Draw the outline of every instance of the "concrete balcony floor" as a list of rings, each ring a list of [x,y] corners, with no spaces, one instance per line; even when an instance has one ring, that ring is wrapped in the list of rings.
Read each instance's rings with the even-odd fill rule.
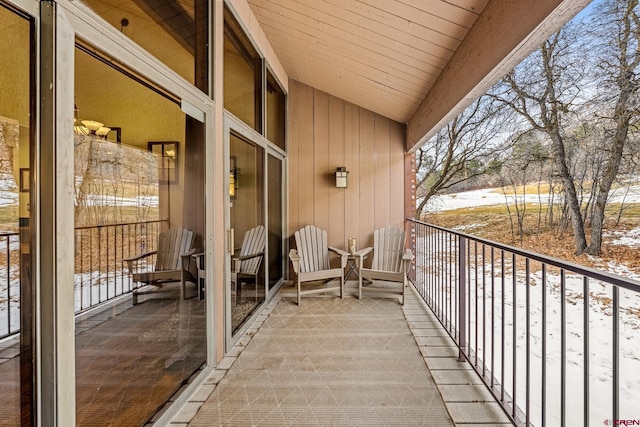
[[[458,362],[456,348],[442,327],[410,286],[404,308],[396,298],[364,298],[325,296],[312,296],[303,299],[300,308],[295,303],[295,290],[286,286],[269,304],[197,392],[172,421],[171,426],[284,426],[317,425],[349,426],[358,425],[445,426],[503,426],[511,424],[468,364]],[[353,295],[353,283],[347,287],[347,295]]]

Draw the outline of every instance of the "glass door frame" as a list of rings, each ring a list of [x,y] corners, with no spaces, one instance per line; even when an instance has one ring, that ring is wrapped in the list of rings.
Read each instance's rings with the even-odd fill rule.
[[[51,159],[51,163],[42,167],[55,179],[51,184],[53,191],[40,190],[46,202],[40,206],[41,213],[47,211],[47,220],[52,230],[40,230],[52,237],[50,247],[42,257],[56,257],[56,263],[49,261],[43,263],[40,279],[48,273],[52,284],[42,311],[45,315],[38,321],[44,325],[51,321],[48,331],[52,331],[56,338],[50,338],[52,344],[42,349],[42,354],[57,354],[57,361],[43,363],[41,387],[42,392],[37,398],[46,406],[38,421],[43,425],[75,425],[75,326],[73,308],[73,288],[66,285],[74,282],[74,248],[67,243],[74,241],[74,217],[68,214],[68,206],[73,206],[73,192],[66,187],[73,182],[73,143],[64,144],[63,141],[73,141],[74,63],[77,38],[89,44],[180,99],[182,111],[205,124],[205,197],[207,214],[213,217],[211,197],[206,197],[206,188],[214,189],[214,103],[211,98],[179,76],[132,41],[122,36],[120,32],[79,2],[60,0],[56,2],[42,2],[42,20],[49,32],[51,47],[42,54],[47,56],[54,89],[55,99],[47,99],[49,111],[44,120],[51,129],[41,129],[52,133],[51,152],[40,154],[43,159]],[[206,298],[207,332],[207,364],[156,422],[162,424],[170,421],[215,368],[215,351],[214,298]],[[206,220],[204,242],[211,242],[214,238],[213,220]],[[213,289],[210,279],[206,288]]]
[[[20,331],[19,358],[23,357],[23,350],[28,350],[29,366],[25,367],[20,360],[17,375],[18,379],[16,392],[19,396],[17,409],[21,423],[37,424],[40,414],[47,403],[41,397],[43,354],[40,330],[41,308],[40,297],[39,262],[39,220],[40,204],[38,198],[39,179],[34,173],[40,166],[39,155],[41,137],[39,123],[41,115],[40,67],[41,59],[41,35],[40,2],[33,0],[0,0],[3,9],[24,19],[29,27],[29,75],[28,112],[30,117],[28,125],[29,131],[27,149],[29,153],[27,182],[20,182],[24,168],[19,168],[21,176],[18,180],[19,191],[26,189],[29,193],[26,203],[29,212],[26,234],[22,229],[24,224],[20,216],[21,206],[25,201],[19,196],[17,221],[19,228],[19,242],[24,238],[28,239],[28,245],[19,245],[20,259],[20,306],[19,325]],[[28,268],[22,269],[22,251],[23,247],[28,247],[27,257],[29,261]],[[23,289],[24,282],[28,283],[27,290]],[[29,277],[25,281],[22,272]],[[23,382],[27,378],[30,383]]]
[[[263,148],[264,152],[262,169],[264,173],[263,186],[263,221],[268,233],[268,223],[269,219],[268,212],[268,157],[272,156],[282,161],[282,174],[281,183],[283,216],[282,220],[283,240],[283,277],[285,273],[285,266],[284,259],[287,249],[286,228],[286,157],[283,151],[276,147],[262,135],[246,124],[231,113],[225,110],[224,115],[224,171],[230,171],[230,153],[231,135],[234,134],[259,147]],[[224,264],[225,272],[225,292],[224,297],[225,305],[225,351],[229,351],[264,308],[270,301],[284,282],[284,277],[274,286],[269,290],[269,274],[267,262],[269,255],[269,250],[267,242],[265,242],[265,254],[263,259],[264,271],[264,288],[265,298],[254,312],[234,334],[232,330],[232,304],[230,288],[231,282],[231,258],[229,254],[233,251],[230,233],[231,220],[230,216],[231,202],[229,192],[225,191],[224,223],[225,227],[225,260]],[[224,188],[229,189],[229,173],[224,173]]]

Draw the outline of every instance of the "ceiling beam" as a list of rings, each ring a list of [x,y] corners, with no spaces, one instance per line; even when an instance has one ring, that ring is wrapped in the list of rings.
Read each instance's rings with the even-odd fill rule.
[[[425,143],[439,130],[487,90],[545,40],[591,2],[591,0],[541,0],[531,1],[491,0],[488,4],[428,93],[407,125],[407,151],[414,151]]]

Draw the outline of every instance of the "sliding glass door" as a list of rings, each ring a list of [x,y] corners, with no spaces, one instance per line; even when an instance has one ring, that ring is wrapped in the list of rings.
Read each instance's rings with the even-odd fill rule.
[[[232,132],[230,136],[229,162],[230,166],[229,177],[229,210],[230,228],[227,254],[230,258],[231,271],[228,289],[230,297],[231,333],[235,333],[265,299],[265,264],[264,259],[265,247],[264,194],[264,149]]]

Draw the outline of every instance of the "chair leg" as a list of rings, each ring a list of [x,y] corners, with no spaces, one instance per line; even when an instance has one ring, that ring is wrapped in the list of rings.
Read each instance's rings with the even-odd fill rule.
[[[181,279],[180,277],[181,283],[181,287],[180,291],[181,295],[181,299],[184,300],[186,299],[186,291],[185,274],[184,270],[181,270]]]
[[[138,295],[135,291],[132,291],[132,305],[134,305],[134,306],[138,304]]]
[[[300,294],[301,290],[301,286],[300,279],[298,276],[297,281],[297,305],[299,306],[301,303],[301,296]]]
[[[359,275],[358,280],[358,299],[361,299],[362,295],[362,277],[363,276]]]
[[[341,300],[343,298],[344,290],[344,271],[343,269],[341,274],[340,281],[340,296]]]

